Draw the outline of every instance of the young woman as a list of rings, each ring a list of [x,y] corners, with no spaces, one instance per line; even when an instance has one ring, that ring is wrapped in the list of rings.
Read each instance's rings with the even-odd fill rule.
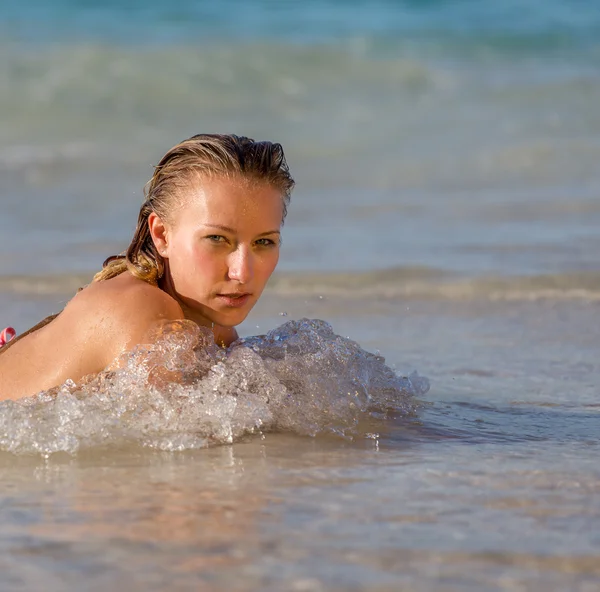
[[[217,344],[227,346],[237,338],[236,326],[244,320],[260,296],[278,261],[281,229],[293,184],[281,145],[232,135],[197,135],[176,145],[162,158],[146,188],[146,198],[141,208],[135,234],[126,254],[109,258],[90,284],[78,292],[59,315],[50,317],[23,335],[0,347],[0,399],[18,399],[61,384],[68,379],[78,382],[84,377],[102,371],[121,354],[148,340],[155,327],[164,321],[186,319],[211,329]]]

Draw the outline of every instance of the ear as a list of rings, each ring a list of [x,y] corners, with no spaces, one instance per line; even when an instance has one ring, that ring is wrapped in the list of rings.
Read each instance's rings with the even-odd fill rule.
[[[159,254],[165,259],[168,255],[168,228],[158,215],[154,212],[151,212],[148,217],[148,226],[151,237],[156,248]]]

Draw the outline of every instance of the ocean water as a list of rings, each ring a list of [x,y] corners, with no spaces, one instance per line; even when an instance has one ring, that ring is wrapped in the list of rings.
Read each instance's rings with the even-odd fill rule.
[[[175,142],[199,132],[230,132],[282,142],[297,185],[286,222],[281,264],[260,303],[240,329],[246,340],[226,357],[213,351],[202,357],[194,331],[123,361],[121,369],[86,386],[66,384],[55,398],[43,395],[22,405],[0,403],[0,590],[103,590],[109,587],[137,590],[596,590],[600,588],[600,427],[600,263],[600,4],[591,0],[511,0],[491,2],[433,0],[282,2],[264,0],[178,3],[60,0],[22,4],[0,0],[0,323],[22,331],[62,306],[107,258],[127,246],[151,168]],[[144,388],[143,358],[150,355],[150,367],[185,373],[190,382],[180,391],[167,384]]]

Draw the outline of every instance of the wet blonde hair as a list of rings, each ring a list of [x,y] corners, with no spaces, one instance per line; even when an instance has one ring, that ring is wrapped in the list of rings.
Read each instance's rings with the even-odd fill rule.
[[[156,286],[164,271],[164,261],[156,249],[149,230],[148,219],[150,213],[154,212],[163,220],[169,220],[171,214],[181,201],[182,195],[195,179],[224,178],[234,178],[268,184],[281,192],[283,203],[283,218],[285,218],[294,182],[290,174],[282,146],[278,143],[263,141],[258,142],[246,137],[233,135],[200,134],[183,141],[169,150],[155,168],[154,174],[145,187],[145,200],[141,207],[134,236],[125,254],[110,257],[104,262],[103,269],[94,276],[93,281],[103,281],[128,271],[137,278]]]

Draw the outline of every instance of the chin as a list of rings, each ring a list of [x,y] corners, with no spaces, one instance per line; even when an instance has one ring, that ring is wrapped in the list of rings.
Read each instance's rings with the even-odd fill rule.
[[[223,327],[234,327],[242,323],[247,317],[250,311],[251,310],[245,311],[220,312],[215,316],[215,323]]]

